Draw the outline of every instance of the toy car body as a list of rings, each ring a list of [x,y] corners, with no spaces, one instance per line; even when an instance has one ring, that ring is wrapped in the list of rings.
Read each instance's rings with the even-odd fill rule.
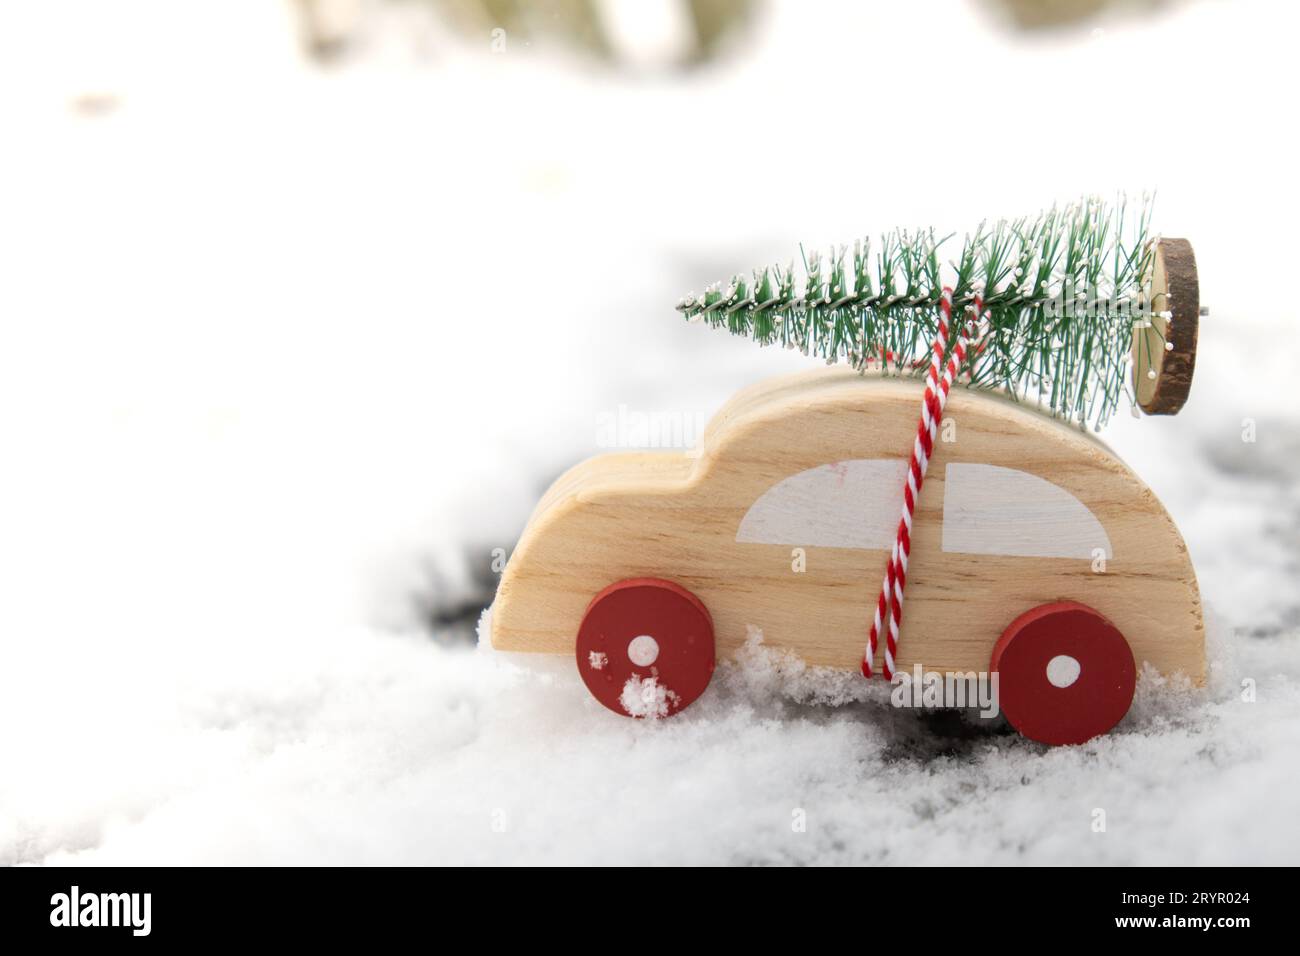
[[[636,712],[625,696],[591,687],[603,669],[622,680],[650,681],[658,672],[623,659],[651,625],[631,620],[603,623],[597,652],[578,636],[599,595],[620,581],[649,587],[667,581],[707,610],[717,655],[730,656],[744,643],[749,625],[761,628],[765,644],[790,650],[809,664],[858,671],[883,567],[897,527],[906,463],[899,450],[911,448],[922,385],[906,379],[866,377],[846,369],[827,369],[761,383],[736,395],[710,422],[697,451],[616,453],[589,459],[558,478],[539,504],[504,572],[492,613],[491,644],[509,651],[575,654],[588,684],[611,709]],[[1204,640],[1200,599],[1187,550],[1173,522],[1150,490],[1103,444],[1086,433],[1001,396],[954,388],[932,458],[915,517],[906,608],[897,659],[898,671],[988,672],[994,647],[1022,613],[1058,602],[1075,602],[1113,625],[1132,649],[1132,665],[1204,679]],[[665,677],[666,713],[684,706]],[[659,634],[656,646],[672,645],[673,635]]]

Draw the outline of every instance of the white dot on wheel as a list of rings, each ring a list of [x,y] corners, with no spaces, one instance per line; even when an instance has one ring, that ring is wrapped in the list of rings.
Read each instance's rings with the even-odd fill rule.
[[[1066,655],[1059,655],[1052,658],[1048,663],[1046,669],[1046,675],[1049,682],[1057,688],[1066,688],[1075,683],[1080,676],[1081,668],[1080,662],[1074,657]]]
[[[652,636],[643,634],[632,639],[628,646],[628,657],[636,666],[647,667],[653,664],[659,656],[659,644]]]

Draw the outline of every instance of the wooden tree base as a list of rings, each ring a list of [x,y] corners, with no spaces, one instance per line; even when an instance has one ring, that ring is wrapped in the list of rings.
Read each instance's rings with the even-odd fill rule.
[[[1155,250],[1151,279],[1151,327],[1135,331],[1133,351],[1134,389],[1140,408],[1149,415],[1173,415],[1183,407],[1190,391],[1195,366],[1200,310],[1198,274],[1193,249],[1186,239],[1160,239]],[[1161,317],[1164,312],[1173,313],[1171,318]]]

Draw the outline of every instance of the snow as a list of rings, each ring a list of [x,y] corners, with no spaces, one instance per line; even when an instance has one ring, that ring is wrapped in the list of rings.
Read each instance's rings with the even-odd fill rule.
[[[619,704],[630,717],[655,719],[668,716],[671,707],[680,700],[679,696],[656,676],[645,678],[633,676],[626,681],[619,698]]]
[[[984,52],[980,83],[1015,90],[1024,151],[878,142],[880,125],[827,120],[827,146],[779,134],[780,117],[808,116],[808,90],[841,90],[845,110],[880,76],[907,75],[914,102],[952,103],[953,71],[915,69],[931,58],[934,12],[903,4],[845,5],[828,21],[779,6],[758,23],[747,53],[689,77],[615,76],[543,48],[491,55],[432,32],[430,62],[390,29],[360,61],[323,72],[296,61],[286,5],[234,1],[193,20],[159,0],[120,5],[113,17],[65,0],[0,13],[0,204],[1,426],[5,481],[0,501],[0,863],[1300,863],[1292,794],[1300,761],[1300,416],[1278,334],[1299,318],[1281,287],[1300,209],[1289,183],[1295,132],[1283,122],[1298,67],[1286,47],[1299,15],[1290,4],[1191,4],[1026,42],[999,30],[979,4],[947,4],[948,31]],[[1188,541],[1210,617],[1211,677],[1205,690],[1144,673],[1132,713],[1107,739],[1052,751],[954,713],[892,708],[885,687],[814,669],[751,640],[692,707],[668,720],[621,719],[589,697],[570,659],[503,656],[473,645],[474,622],[493,586],[492,549],[508,551],[546,483],[570,463],[595,452],[621,406],[650,420],[696,422],[740,386],[808,363],[680,321],[672,303],[715,277],[897,224],[961,230],[987,216],[1032,213],[1051,200],[1158,185],[1157,226],[1195,242],[1207,304],[1192,402],[1171,420],[1116,418],[1104,435],[1160,496]],[[1057,126],[1060,88],[1024,78],[1086,73],[1093,104],[1131,104],[1133,68],[1158,44],[1199,64],[1162,103],[1160,130],[1127,112]],[[1195,149],[1146,149],[1146,138],[1193,130]],[[719,126],[760,131],[756,146],[716,135]],[[871,77],[861,74],[858,44],[875,34]],[[954,139],[977,132],[957,116]]]
[[[1201,863],[1232,858],[1275,863],[1293,859],[1290,807],[1277,791],[1291,780],[1300,750],[1289,727],[1300,715],[1300,639],[1294,636],[1232,650],[1218,645],[1209,693],[1144,675],[1134,709],[1114,737],[1077,748],[1050,750],[1001,732],[976,732],[965,722],[890,706],[883,696],[838,708],[810,702],[807,678],[757,654],[721,668],[707,695],[668,721],[636,721],[612,715],[587,694],[572,666],[547,673],[492,652],[432,655],[425,641],[391,634],[340,643],[305,661],[281,660],[260,675],[221,673],[222,695],[198,702],[181,700],[129,728],[136,752],[122,748],[102,759],[97,794],[108,806],[85,800],[43,811],[59,834],[28,833],[27,856],[52,862],[426,862],[825,863],[850,862]],[[1258,676],[1258,702],[1240,702],[1238,677]],[[1097,808],[1106,812],[1106,832],[1091,830]],[[796,810],[805,811],[806,831],[791,829]]]

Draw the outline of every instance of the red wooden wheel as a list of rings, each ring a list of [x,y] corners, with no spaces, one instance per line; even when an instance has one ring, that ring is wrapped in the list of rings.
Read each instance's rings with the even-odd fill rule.
[[[712,619],[702,602],[688,590],[672,582],[652,577],[622,580],[602,590],[589,604],[578,632],[576,647],[577,668],[592,695],[609,709],[628,717],[671,716],[696,700],[707,687],[716,664]]]
[[[1128,712],[1136,686],[1136,667],[1130,647],[1120,631],[1099,612],[1076,602],[1058,602],[1039,606],[1021,615],[1006,629],[993,650],[990,671],[999,674],[998,696],[1000,709],[1023,736],[1048,744],[1079,744],[1108,731]]]

